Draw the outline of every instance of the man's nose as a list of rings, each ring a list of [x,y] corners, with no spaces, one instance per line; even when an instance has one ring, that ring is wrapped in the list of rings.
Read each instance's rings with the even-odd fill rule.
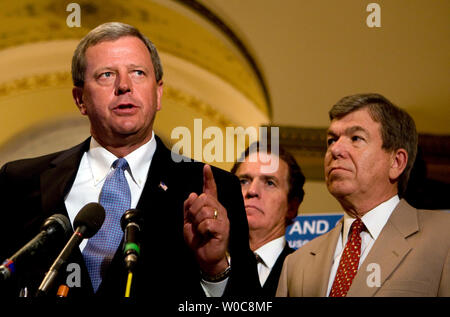
[[[260,195],[259,186],[257,180],[252,180],[251,183],[250,183],[246,193],[246,198],[250,198],[259,197]]]
[[[336,140],[329,146],[328,151],[330,151],[331,154],[334,159],[341,158],[345,157],[345,156],[348,151],[347,146],[348,148],[348,145],[344,138],[339,138]]]
[[[132,91],[132,83],[130,77],[129,78],[128,74],[121,74],[117,77],[116,88],[116,95],[121,95]]]

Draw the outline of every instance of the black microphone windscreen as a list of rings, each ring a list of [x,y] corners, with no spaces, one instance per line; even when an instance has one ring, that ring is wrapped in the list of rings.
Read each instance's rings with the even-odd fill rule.
[[[64,215],[60,214],[54,214],[45,220],[41,227],[41,230],[53,230],[60,231],[63,236],[68,236],[71,234],[72,230],[71,224],[69,218]]]
[[[122,216],[120,221],[122,230],[124,230],[128,223],[133,222],[134,222],[140,226],[142,226],[143,222],[143,213],[138,209],[128,209]]]
[[[75,229],[79,227],[84,226],[85,228],[84,237],[89,238],[96,234],[102,225],[104,221],[105,217],[105,211],[103,207],[98,203],[91,202],[86,205],[81,209],[77,215],[74,220],[74,227]]]

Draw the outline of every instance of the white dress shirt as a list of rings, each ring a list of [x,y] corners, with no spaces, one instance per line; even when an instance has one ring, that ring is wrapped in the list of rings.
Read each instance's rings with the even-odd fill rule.
[[[76,216],[82,207],[91,202],[99,202],[100,193],[107,176],[112,170],[112,164],[118,158],[113,154],[104,148],[92,137],[89,150],[82,157],[77,174],[71,189],[65,199],[65,205],[72,225]],[[157,144],[153,132],[151,140],[123,158],[127,160],[129,167],[125,172],[125,176],[129,185],[131,194],[131,204],[130,208],[136,208],[147,179],[148,173]],[[213,296],[221,296],[224,292],[228,279],[217,283],[209,283],[202,280],[201,284],[208,297]],[[80,245],[80,251],[82,251],[86,245],[88,240],[84,239]]]
[[[263,286],[267,279],[269,275],[279,256],[282,252],[286,244],[286,240],[284,236],[282,236],[269,242],[254,251],[254,253],[258,255],[261,259],[263,263],[258,262],[257,266],[259,278],[261,286]]]
[[[397,194],[390,199],[382,203],[365,214],[361,219],[367,229],[367,230],[361,232],[361,254],[358,268],[359,268],[367,256],[391,214],[399,202],[400,200]],[[331,270],[328,285],[327,294],[329,295],[335,278],[341,257],[348,239],[348,237],[351,225],[355,219],[346,213],[345,213],[342,233],[339,237],[334,254],[334,261]]]
[[[105,149],[92,137],[89,150],[82,157],[76,177],[71,189],[65,199],[65,205],[72,224],[74,219],[82,207],[91,202],[99,202],[100,193],[107,176],[111,171],[113,162],[118,158],[115,155]],[[131,208],[136,208],[138,202],[142,193],[143,188],[146,182],[149,169],[152,159],[156,149],[156,141],[153,133],[151,140],[123,158],[127,160],[129,167],[125,172],[125,176],[129,185],[131,194]],[[80,245],[81,252],[87,243],[87,238]]]

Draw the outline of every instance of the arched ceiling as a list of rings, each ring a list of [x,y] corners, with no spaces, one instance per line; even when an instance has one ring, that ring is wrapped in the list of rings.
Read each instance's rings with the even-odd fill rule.
[[[104,22],[117,21],[131,24],[136,27],[153,41],[159,50],[177,56],[194,64],[216,75],[243,93],[266,116],[270,116],[270,104],[265,92],[265,88],[254,68],[242,53],[227,36],[221,33],[215,25],[211,23],[203,16],[173,0],[128,0],[126,4],[119,0],[81,0],[75,1],[80,7],[80,27],[69,27],[65,21],[71,12],[65,11],[68,3],[57,0],[22,0],[3,3],[0,13],[2,23],[0,43],[0,50],[6,49],[37,42],[50,42],[73,39],[78,41],[89,31]],[[11,64],[9,57],[2,62]],[[11,80],[2,76],[0,81]],[[15,74],[11,68],[10,74]]]
[[[236,44],[213,23],[200,13],[173,0],[129,0],[126,5],[120,0],[78,1],[81,27],[68,27],[67,18],[71,13],[66,10],[67,3],[56,0],[6,2],[0,13],[2,24],[0,41],[0,110],[5,110],[0,127],[0,163],[24,156],[35,156],[52,151],[53,146],[62,146],[61,142],[45,145],[40,151],[26,139],[34,136],[33,144],[39,144],[52,139],[46,135],[55,135],[53,130],[65,127],[58,120],[68,125],[73,122],[78,127],[77,119],[80,115],[71,99],[71,87],[70,66],[73,52],[80,39],[93,28],[104,22],[118,21],[134,25],[154,42],[158,48],[165,74],[163,79],[165,83],[162,111],[158,113],[155,130],[169,145],[174,142],[170,136],[175,127],[192,127],[195,118],[202,118],[205,127],[216,126],[223,130],[228,126],[259,126],[270,122],[270,103],[264,83],[259,76],[258,69]],[[77,141],[89,134],[85,126],[81,125],[76,131],[84,131],[81,136],[71,133]],[[234,162],[218,162],[219,167],[227,168]],[[203,143],[202,136],[194,135]],[[33,149],[27,153],[23,152],[27,148]]]

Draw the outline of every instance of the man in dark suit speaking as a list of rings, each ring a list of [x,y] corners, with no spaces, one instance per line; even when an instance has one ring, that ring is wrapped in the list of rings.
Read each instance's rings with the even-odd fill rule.
[[[127,209],[136,208],[144,213],[144,231],[140,257],[131,292],[132,296],[181,297],[236,295],[251,295],[258,291],[256,263],[248,243],[248,227],[238,179],[229,173],[200,163],[174,162],[170,152],[152,131],[156,113],[160,110],[163,91],[162,68],[157,51],[153,44],[134,27],[120,23],[104,23],[88,33],[77,46],[72,60],[73,98],[81,113],[90,119],[91,137],[81,144],[67,150],[37,158],[6,163],[0,171],[0,192],[3,212],[0,224],[0,256],[3,261],[39,232],[39,228],[45,219],[55,213],[66,214],[72,222],[79,210],[88,203],[106,201],[108,192],[113,198],[111,204],[105,203],[106,217],[103,226],[94,237],[83,242],[68,262],[80,264],[81,272],[81,283],[69,290],[69,296],[97,295],[122,297],[125,289],[126,273],[123,263],[120,217]],[[4,292],[16,297],[20,289],[28,288],[30,294],[39,284],[59,250],[50,250],[51,256],[40,260],[32,259],[33,264],[18,274]],[[67,274],[63,271],[59,275],[63,284]],[[121,196],[120,203],[113,200],[117,195]]]

